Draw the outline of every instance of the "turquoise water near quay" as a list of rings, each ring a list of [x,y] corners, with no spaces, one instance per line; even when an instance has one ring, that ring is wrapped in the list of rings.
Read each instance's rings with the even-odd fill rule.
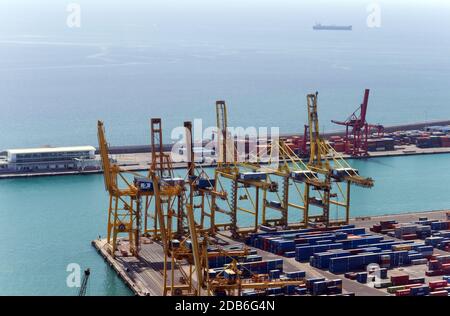
[[[102,175],[84,175],[0,180],[0,254],[0,295],[12,294],[17,295],[77,295],[77,289],[66,287],[66,268],[69,263],[78,263],[83,268],[90,267],[92,271],[88,294],[93,295],[127,295],[131,294],[114,272],[103,260],[90,245],[90,241],[105,233],[107,198],[104,188]],[[450,177],[450,154],[390,157],[351,161],[352,165],[360,170],[361,174],[373,177],[376,185],[371,189],[352,188],[352,216],[388,214],[428,210],[447,209],[450,204],[450,187],[447,182]],[[242,220],[243,225],[252,223],[244,218]],[[182,170],[177,170],[180,176],[184,175]]]

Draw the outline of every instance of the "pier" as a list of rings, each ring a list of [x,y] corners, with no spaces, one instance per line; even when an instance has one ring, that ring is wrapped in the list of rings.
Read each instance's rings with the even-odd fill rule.
[[[147,171],[152,161],[151,152],[151,147],[148,145],[132,145],[128,146],[112,146],[109,153],[117,162],[118,165],[125,170],[132,171]],[[415,145],[405,145],[395,146],[395,150],[388,150],[368,152],[368,156],[354,157],[344,153],[339,154],[345,159],[366,159],[384,157],[435,154],[441,154],[450,153],[450,147],[419,148]],[[102,170],[53,170],[51,171],[40,171],[0,172],[0,179],[13,178],[20,178],[46,176],[60,176],[93,174],[102,173]],[[426,127],[450,125],[450,120],[441,120],[437,121],[432,121],[393,125],[384,127],[384,132],[408,131],[422,129]],[[333,136],[342,136],[346,133],[342,131],[332,131],[323,134],[324,138],[329,138]],[[173,169],[182,169],[186,168],[186,163],[173,163]],[[163,144],[163,152],[170,153],[172,146],[171,144]],[[289,138],[301,136],[300,134],[294,134],[282,134],[281,137],[285,138]],[[216,167],[216,163],[203,164],[197,163],[203,167]],[[100,160],[98,147],[95,152],[95,159]],[[6,155],[6,152],[0,152],[0,156]]]
[[[417,155],[450,154],[450,147],[432,148],[420,148],[414,145],[407,145],[403,146],[399,146],[394,150],[390,151],[370,152],[368,157],[352,157],[342,153],[342,157],[346,159],[367,159],[385,157],[392,157]],[[114,155],[117,162],[124,170],[133,171],[147,171],[151,162],[151,153],[136,153],[118,154]],[[21,178],[45,176],[61,176],[78,175],[101,174],[102,170],[94,170],[90,171],[68,171],[42,172],[16,173],[10,173],[0,174],[0,179],[15,178]],[[186,169],[186,163],[173,163],[173,169]],[[216,167],[216,164],[208,164],[206,165],[198,164],[204,167]]]

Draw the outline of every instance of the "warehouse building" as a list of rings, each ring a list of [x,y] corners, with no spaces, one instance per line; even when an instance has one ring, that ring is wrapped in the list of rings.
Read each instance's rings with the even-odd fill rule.
[[[76,171],[99,170],[101,165],[95,155],[96,148],[89,146],[77,146],[75,147],[36,148],[26,149],[10,149],[6,151],[6,155],[0,158],[0,172],[13,172],[17,173],[38,172],[61,171]]]

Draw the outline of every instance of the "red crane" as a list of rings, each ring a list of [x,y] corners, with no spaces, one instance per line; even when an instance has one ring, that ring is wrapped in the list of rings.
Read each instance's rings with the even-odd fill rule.
[[[368,136],[370,127],[366,120],[366,116],[370,89],[366,89],[364,95],[363,103],[343,122],[341,121],[336,121],[332,120],[332,122],[339,125],[346,126],[346,132],[344,141],[345,143],[345,153],[350,155],[359,157],[368,155]]]
[[[309,125],[304,125],[304,131],[302,143],[301,150],[301,154],[304,155],[308,155],[309,153],[307,147],[308,137],[309,131],[308,133],[309,127]]]

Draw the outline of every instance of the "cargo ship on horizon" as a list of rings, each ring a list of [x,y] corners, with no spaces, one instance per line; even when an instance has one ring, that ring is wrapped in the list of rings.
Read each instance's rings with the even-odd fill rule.
[[[352,29],[352,25],[345,26],[329,25],[322,25],[321,23],[317,23],[313,26],[313,30],[340,30],[351,31]]]

